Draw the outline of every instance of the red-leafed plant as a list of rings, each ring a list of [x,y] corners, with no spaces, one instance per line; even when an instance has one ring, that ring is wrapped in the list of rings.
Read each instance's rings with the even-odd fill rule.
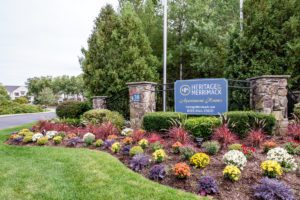
[[[173,127],[168,130],[169,135],[174,141],[175,142],[177,141],[181,143],[182,144],[187,144],[189,141],[189,136],[187,132],[184,128],[180,127],[173,126]]]
[[[113,124],[110,122],[105,122],[98,126],[94,126],[92,125],[88,126],[88,128],[89,132],[93,133],[96,137],[98,139],[106,140],[109,135],[117,135],[119,132],[118,128]]]
[[[229,144],[234,142],[237,138],[237,136],[233,134],[227,126],[228,125],[224,124],[223,125],[215,129],[214,130],[212,138],[214,140],[216,140],[221,143],[222,147],[227,146]]]
[[[263,141],[265,137],[265,136],[262,130],[260,129],[256,129],[258,130],[251,130],[247,138],[247,141],[253,146],[260,146],[260,145]]]
[[[165,141],[161,138],[162,137],[155,133],[152,133],[148,138],[149,143],[153,143],[160,142],[162,145],[164,142]]]
[[[146,131],[141,129],[137,129],[133,131],[132,138],[134,142],[137,142],[141,140],[145,135]]]
[[[240,146],[242,147],[242,151],[244,155],[245,155],[247,159],[251,158],[256,151],[255,148],[251,147],[248,147],[245,145]]]
[[[299,142],[300,138],[300,124],[289,124],[288,127],[287,134],[293,138],[294,140],[298,140]]]

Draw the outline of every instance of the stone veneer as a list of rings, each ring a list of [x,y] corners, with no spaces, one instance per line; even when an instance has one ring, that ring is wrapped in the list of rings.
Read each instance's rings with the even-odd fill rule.
[[[129,88],[130,108],[130,122],[132,127],[135,128],[141,128],[142,124],[142,119],[145,114],[149,112],[155,112],[156,108],[156,98],[155,87],[158,83],[150,82],[129,82],[131,83],[127,83],[127,84]]]
[[[287,75],[263,75],[265,76],[256,77],[248,79],[250,82],[251,91],[250,94],[250,104],[252,108],[256,111],[274,115],[277,121],[277,133],[283,134],[286,130],[288,122],[287,117],[287,107],[288,103],[287,96],[288,91],[287,90],[287,79],[291,76]]]
[[[107,107],[106,102],[107,96],[97,96],[93,97],[93,108],[96,109],[106,109]]]

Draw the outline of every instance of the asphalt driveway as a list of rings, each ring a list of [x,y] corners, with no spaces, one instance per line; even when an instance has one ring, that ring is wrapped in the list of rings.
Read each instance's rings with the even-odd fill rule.
[[[30,123],[35,121],[42,120],[50,119],[56,117],[56,116],[55,112],[47,112],[43,113],[36,113],[24,114],[16,115],[4,116],[0,116],[0,130],[3,129],[15,126],[21,125],[26,123]]]

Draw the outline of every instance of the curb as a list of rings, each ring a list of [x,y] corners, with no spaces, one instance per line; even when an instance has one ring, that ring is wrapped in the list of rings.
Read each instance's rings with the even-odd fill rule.
[[[35,114],[41,114],[45,113],[43,114],[51,113],[55,113],[55,111],[45,111],[47,112],[43,112],[31,113],[26,113],[12,114],[4,115],[0,115],[0,118],[6,117],[19,116],[23,115],[27,115],[32,114],[30,115]]]

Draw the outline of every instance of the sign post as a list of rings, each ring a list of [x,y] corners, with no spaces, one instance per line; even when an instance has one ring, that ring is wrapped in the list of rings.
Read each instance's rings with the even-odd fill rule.
[[[175,82],[175,111],[185,113],[191,115],[218,115],[228,111],[228,83],[226,79],[201,79],[183,80],[179,80]]]

